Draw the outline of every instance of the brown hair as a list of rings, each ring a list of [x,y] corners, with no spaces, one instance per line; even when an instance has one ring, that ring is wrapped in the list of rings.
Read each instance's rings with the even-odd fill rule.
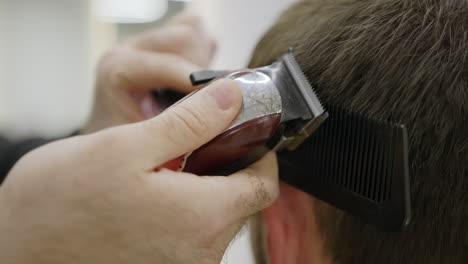
[[[298,62],[324,102],[363,113],[372,118],[391,120],[405,124],[409,130],[412,213],[412,221],[406,231],[394,233],[382,232],[336,209],[319,209],[320,223],[327,248],[335,263],[467,263],[468,257],[468,0],[310,0],[301,2],[287,10],[256,47],[250,66],[255,67],[271,63],[291,45],[294,49]]]

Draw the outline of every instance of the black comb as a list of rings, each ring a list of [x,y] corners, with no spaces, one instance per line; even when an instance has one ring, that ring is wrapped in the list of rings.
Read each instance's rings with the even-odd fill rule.
[[[326,106],[330,116],[296,151],[283,151],[278,154],[280,176],[283,181],[298,188],[379,228],[385,231],[399,231],[409,224],[410,216],[410,206],[407,132],[405,126],[383,121],[371,120],[359,114],[349,112],[336,107]]]

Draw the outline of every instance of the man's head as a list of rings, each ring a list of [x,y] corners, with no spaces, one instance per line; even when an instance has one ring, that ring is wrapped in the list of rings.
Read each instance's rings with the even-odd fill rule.
[[[411,194],[413,211],[411,224],[405,231],[397,233],[384,233],[336,209],[325,206],[313,206],[318,228],[326,253],[336,263],[465,263],[468,259],[468,47],[468,0],[308,0],[297,4],[288,10],[262,39],[255,50],[250,66],[255,67],[269,64],[278,58],[291,45],[299,63],[324,103],[337,105],[350,110],[360,112],[372,118],[384,120],[391,120],[407,125],[409,134]]]

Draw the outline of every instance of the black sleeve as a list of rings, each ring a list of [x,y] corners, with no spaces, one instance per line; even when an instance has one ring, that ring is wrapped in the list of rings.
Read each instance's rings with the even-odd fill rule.
[[[11,142],[5,139],[0,137],[0,184],[1,184],[14,164],[24,155],[28,152],[40,146],[48,143],[54,140],[52,139],[33,138],[18,142]]]

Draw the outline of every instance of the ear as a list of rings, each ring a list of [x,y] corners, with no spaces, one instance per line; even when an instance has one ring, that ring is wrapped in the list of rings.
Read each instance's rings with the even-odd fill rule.
[[[266,239],[266,247],[267,255],[271,264],[282,263],[319,263],[324,264],[331,263],[331,259],[325,249],[326,249],[321,230],[318,211],[317,209],[323,206],[326,208],[330,206],[306,193],[287,184],[281,182],[279,198],[269,207],[261,213],[265,222],[267,233],[263,235]]]

